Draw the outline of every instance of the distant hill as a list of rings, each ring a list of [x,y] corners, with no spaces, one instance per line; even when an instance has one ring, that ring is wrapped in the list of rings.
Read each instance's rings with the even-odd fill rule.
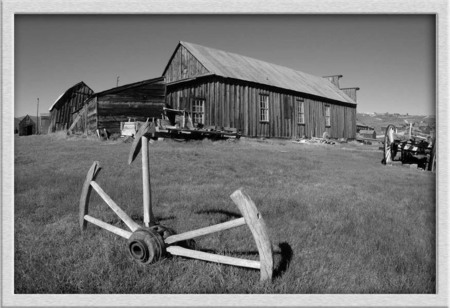
[[[431,127],[435,127],[436,119],[434,115],[429,116],[423,115],[411,115],[389,114],[383,114],[375,113],[371,114],[363,113],[357,113],[357,121],[365,124],[369,126],[374,127],[375,131],[379,134],[384,133],[381,127],[386,127],[390,124],[400,127],[406,125],[405,120],[411,123],[416,123],[415,126],[417,126],[421,123],[425,123]]]

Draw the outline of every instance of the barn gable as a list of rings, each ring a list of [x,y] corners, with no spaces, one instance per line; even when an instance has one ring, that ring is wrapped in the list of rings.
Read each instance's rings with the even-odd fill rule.
[[[177,47],[163,72],[163,75],[168,83],[189,78],[200,76],[209,73],[206,67],[184,46],[180,43]]]

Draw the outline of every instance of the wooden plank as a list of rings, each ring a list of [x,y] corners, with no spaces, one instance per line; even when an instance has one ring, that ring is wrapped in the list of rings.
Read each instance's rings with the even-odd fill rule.
[[[243,117],[244,127],[243,134],[246,136],[250,135],[249,134],[249,107],[248,90],[248,86],[245,85],[244,87],[243,100],[242,105],[243,103]]]
[[[141,138],[142,150],[142,172],[143,194],[143,203],[144,221],[144,225],[147,227],[155,225],[156,221],[152,211],[150,180],[149,155],[148,150],[148,144],[149,140],[147,136],[146,137],[144,133]],[[151,126],[154,132],[154,125],[152,124]]]
[[[173,255],[180,256],[202,260],[212,262],[225,264],[242,267],[252,268],[256,269],[260,269],[260,262],[256,261],[237,258],[227,256],[219,255],[193,250],[188,249],[178,246],[170,246],[166,248],[166,251]]]
[[[251,199],[249,195],[245,193],[242,189],[239,189],[230,196],[239,209],[251,231],[255,240],[258,250],[260,258],[261,274],[261,281],[272,279],[273,269],[273,255],[272,246],[267,232],[267,228],[262,216]]]
[[[139,229],[141,227],[129,217],[103,190],[95,181],[91,181],[90,184],[96,191],[100,196],[121,219],[128,227],[133,232]]]
[[[84,215],[84,220],[92,223],[93,224],[98,226],[106,230],[116,234],[126,239],[130,238],[132,234],[132,232],[127,231],[107,223],[93,217],[89,215]]]
[[[132,163],[139,153],[141,148],[142,142],[142,136],[144,136],[150,134],[154,134],[156,130],[155,131],[155,126],[150,122],[145,122],[139,129],[132,144],[129,154],[128,160],[128,164]]]
[[[164,240],[166,244],[173,244],[173,243],[190,239],[218,232],[245,225],[245,220],[243,217],[237,219],[214,225],[199,229],[178,234],[173,235],[168,237]]]

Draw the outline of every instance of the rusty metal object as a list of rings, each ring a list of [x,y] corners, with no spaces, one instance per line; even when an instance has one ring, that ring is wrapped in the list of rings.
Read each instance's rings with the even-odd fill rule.
[[[158,232],[151,228],[142,228],[135,231],[128,240],[128,250],[130,255],[133,259],[139,263],[144,264],[150,264],[162,260],[166,255],[166,250],[164,241],[162,236]]]

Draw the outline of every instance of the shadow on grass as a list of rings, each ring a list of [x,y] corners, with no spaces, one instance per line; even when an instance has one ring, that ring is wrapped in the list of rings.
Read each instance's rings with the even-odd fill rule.
[[[279,265],[274,268],[273,277],[274,279],[277,278],[281,277],[284,272],[286,272],[287,268],[288,268],[293,256],[293,251],[290,245],[286,242],[278,243],[278,247],[280,248],[280,252],[276,252],[281,255],[281,258],[278,264]]]
[[[281,255],[281,258],[277,266],[275,266],[273,273],[273,278],[279,278],[285,273],[288,268],[293,256],[293,251],[290,245],[286,242],[278,243],[279,250],[272,252],[275,254]],[[259,251],[227,251],[227,253],[239,255],[259,255]],[[218,250],[210,249],[205,249],[198,247],[198,250],[209,253],[218,254],[219,252]]]
[[[172,215],[170,216],[163,217],[159,216],[155,216],[156,221],[160,222],[163,221],[173,220],[177,218],[176,217]],[[130,216],[132,219],[133,220],[138,223],[143,223],[144,219],[142,215],[135,214]]]
[[[228,217],[228,219],[223,219],[219,222],[225,222],[230,218],[241,218],[242,216],[241,214],[233,212],[222,210],[199,210],[201,211],[196,211],[195,214],[222,214]]]

